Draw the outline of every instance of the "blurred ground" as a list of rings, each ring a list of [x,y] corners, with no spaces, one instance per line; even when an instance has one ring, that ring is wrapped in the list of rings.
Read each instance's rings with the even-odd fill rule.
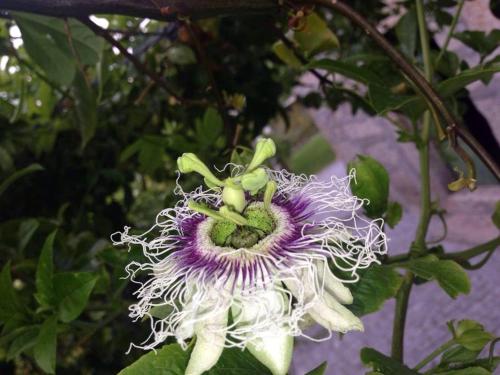
[[[387,120],[369,118],[362,115],[352,116],[348,107],[344,106],[335,112],[327,109],[321,109],[311,114],[323,134],[333,145],[337,157],[336,162],[323,170],[319,177],[327,178],[331,175],[345,175],[347,161],[360,153],[372,155],[387,167],[391,176],[391,198],[403,203],[405,210],[402,222],[390,234],[389,252],[395,254],[406,251],[413,238],[418,219],[419,177],[416,151],[412,145],[397,143],[393,126]],[[406,341],[406,361],[411,367],[437,347],[449,339],[449,333],[444,322],[454,319],[472,318],[481,322],[491,331],[500,337],[499,294],[500,275],[499,268],[500,256],[497,252],[482,270],[470,273],[473,288],[471,294],[452,300],[432,282],[414,288],[409,307]],[[439,199],[443,207],[447,209],[448,235],[444,245],[450,251],[465,249],[493,238],[498,231],[491,222],[490,217],[496,201],[500,199],[500,188],[499,184],[482,186],[474,193],[463,192],[450,194],[445,185],[455,177],[443,164],[434,151],[432,159],[433,199]],[[330,365],[326,373],[330,375],[353,375],[362,374],[366,371],[360,363],[359,352],[362,347],[370,346],[388,354],[390,350],[394,302],[390,300],[380,312],[364,317],[366,333],[350,333],[341,339],[337,336],[325,342],[319,344],[303,339],[298,339],[291,375],[302,375],[327,360]],[[474,103],[494,128],[495,136],[500,140],[500,76],[495,79],[488,88],[479,83],[469,86]],[[487,0],[477,0],[466,3],[459,29],[480,30],[489,30],[500,27],[500,22],[489,13]],[[473,52],[458,42],[452,42],[450,48],[473,62],[477,58]],[[428,239],[438,238],[442,232],[442,225],[434,221]]]

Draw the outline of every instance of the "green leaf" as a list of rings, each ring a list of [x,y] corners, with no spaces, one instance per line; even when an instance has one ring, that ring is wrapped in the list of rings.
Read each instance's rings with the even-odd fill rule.
[[[177,44],[172,46],[167,50],[166,55],[168,59],[174,64],[181,65],[186,65],[193,64],[197,62],[196,57],[192,49],[188,46],[184,44]]]
[[[468,350],[473,351],[481,351],[485,347],[487,343],[493,340],[494,336],[488,332],[485,331],[483,326],[479,323],[475,321],[471,320],[463,320],[458,323],[455,331],[456,337],[456,342],[458,343]]]
[[[317,173],[330,164],[335,160],[335,153],[333,152],[331,144],[320,134],[317,134],[312,137],[301,147],[297,151],[292,153],[289,162],[290,170],[298,174],[304,173],[309,175]]]
[[[211,107],[209,107],[205,112],[204,117],[202,122],[198,121],[196,125],[196,129],[197,139],[200,144],[206,147],[212,146],[221,134],[223,129],[223,120],[218,111]]]
[[[46,320],[42,325],[34,347],[34,358],[39,367],[46,372],[51,374],[55,373],[57,345],[57,316],[52,316]]]
[[[68,85],[73,81],[76,71],[76,59],[70,44],[64,21],[58,18],[49,17],[24,13],[12,12],[11,13],[22,33],[24,47],[32,60],[44,70],[50,80],[61,85]],[[98,37],[81,23],[75,20],[69,20],[68,24],[73,46],[82,64],[94,64],[98,62],[103,43],[102,39]]]
[[[419,373],[411,369],[404,365],[400,362],[389,357],[371,348],[363,348],[361,351],[361,359],[364,364],[373,368],[373,370],[378,371],[385,375],[418,375]]]
[[[53,280],[55,289],[56,300],[58,305],[59,319],[64,322],[69,322],[77,318],[84,309],[97,280],[96,276],[90,273],[82,272],[78,273],[60,273],[55,275]]]
[[[417,45],[417,37],[418,33],[417,28],[417,19],[415,7],[411,7],[407,12],[400,20],[397,25],[395,29],[397,37],[399,41],[402,52],[409,57],[414,58]]]
[[[471,351],[467,349],[462,346],[456,346],[443,353],[441,359],[441,363],[445,364],[452,363],[461,363],[463,362],[468,363],[476,359],[480,352],[478,351]]]
[[[399,273],[390,267],[377,265],[375,264],[360,273],[360,279],[357,283],[349,284],[354,300],[352,305],[347,306],[355,315],[360,316],[375,312],[379,310],[387,300],[395,296],[401,286],[402,278]]]
[[[302,64],[295,54],[292,49],[288,48],[281,40],[273,44],[272,49],[276,56],[287,65],[293,68],[297,69],[301,68]]]
[[[97,127],[98,122],[97,113],[97,99],[93,89],[89,85],[83,73],[78,71],[75,76],[73,84],[73,92],[75,100],[74,114],[76,123],[80,131],[81,141],[81,149],[83,150],[89,141],[94,137]]]
[[[482,31],[472,31],[468,30],[463,32],[454,34],[454,37],[460,41],[476,51],[482,56],[486,56],[492,53],[500,44],[500,30],[493,30],[488,34]]]
[[[53,260],[53,247],[54,241],[57,231],[53,231],[46,239],[41,252],[38,262],[36,274],[36,286],[37,292],[35,297],[41,306],[51,306],[54,302],[54,296],[53,275],[54,271]]]
[[[184,375],[189,359],[190,354],[189,350],[185,351],[177,344],[164,345],[163,347],[155,352],[151,352],[144,355],[131,365],[121,371],[118,375],[141,375],[145,374],[166,375]],[[242,351],[236,348],[225,349],[218,362],[212,369],[205,373],[205,375],[270,375],[269,370],[259,362],[247,351]]]
[[[390,202],[386,213],[385,220],[389,227],[394,228],[400,221],[402,217],[403,211],[403,209],[401,205],[397,202]]]
[[[237,348],[232,348],[230,349],[225,349],[218,362],[210,371],[206,372],[206,375],[253,375],[257,374],[262,375],[271,375],[270,371],[247,351],[248,350],[243,351]]]
[[[340,74],[345,77],[368,85],[369,84],[383,85],[382,80],[374,73],[366,67],[360,67],[350,62],[344,62],[336,60],[326,59],[321,60],[313,61],[308,64],[305,68],[310,69],[322,69],[332,73]]]
[[[418,276],[428,280],[436,280],[443,289],[450,297],[455,298],[461,293],[466,294],[470,292],[471,287],[469,278],[465,270],[457,263],[451,260],[439,260],[435,255],[430,255],[425,257],[414,259],[409,262],[409,269]]]
[[[12,283],[10,267],[10,261],[5,264],[0,275],[0,320],[5,322],[15,315],[23,312],[24,308],[19,300],[15,290]]]
[[[306,374],[307,375],[324,375],[328,365],[329,364],[325,361],[317,367]]]
[[[492,216],[492,220],[496,227],[500,229],[500,201],[498,201],[495,206],[495,210]]]
[[[27,175],[45,169],[39,164],[35,163],[26,167],[15,172],[3,181],[0,185],[0,196],[2,195],[9,186],[17,180]]]
[[[7,354],[7,360],[9,361],[15,358],[19,355],[25,352],[30,349],[36,344],[38,336],[40,331],[40,327],[36,326],[31,327],[24,327],[12,341],[9,347]]]
[[[386,86],[373,83],[369,85],[369,95],[372,106],[377,113],[382,114],[395,110],[400,110],[407,114],[413,119],[417,119],[424,112],[427,107],[425,102],[421,97],[414,95],[410,96],[406,95],[399,95],[392,92]],[[500,65],[493,65],[486,67],[479,67],[466,70],[453,77],[442,82],[437,85],[437,90],[442,97],[446,98],[452,96],[461,89],[474,82],[480,80],[487,81],[496,73],[500,71]]]
[[[324,20],[315,13],[311,13],[305,18],[305,26],[302,30],[294,32],[294,38],[307,57],[313,56],[318,53],[328,51],[339,47],[340,43],[337,37],[330,29]]]
[[[452,371],[439,372],[439,375],[491,375],[493,374],[489,371],[481,367],[467,367],[467,368],[451,370]]]
[[[38,220],[34,219],[29,219],[22,222],[19,227],[18,234],[19,241],[18,242],[18,249],[21,254],[25,251],[24,250],[34,234],[37,229],[39,228],[40,224]]]
[[[376,218],[381,217],[386,211],[388,207],[389,187],[389,176],[384,166],[374,159],[368,156],[360,155],[355,159],[348,164],[348,173],[354,169],[356,173],[356,181],[351,183],[351,189],[354,195],[362,199],[367,199],[370,203],[365,203],[364,208],[367,215],[372,218]]]
[[[154,352],[152,351],[142,356],[135,362],[131,365],[120,371],[118,375],[142,375],[146,374],[165,375],[184,375],[189,358],[189,352],[184,350],[177,344],[169,344],[171,345],[166,345]]]

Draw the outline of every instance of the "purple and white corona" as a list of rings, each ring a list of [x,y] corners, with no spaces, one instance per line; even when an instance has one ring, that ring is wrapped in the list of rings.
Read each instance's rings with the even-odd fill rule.
[[[154,226],[142,235],[129,235],[129,228],[112,236],[115,245],[141,246],[148,261],[144,263],[132,262],[127,267],[128,276],[139,284],[136,294],[138,302],[130,307],[130,317],[136,320],[150,317],[151,334],[139,347],[150,350],[171,337],[185,349],[190,339],[196,339],[186,373],[190,375],[202,374],[215,364],[225,347],[246,348],[276,375],[286,374],[291,361],[294,336],[306,335],[303,329],[315,321],[326,329],[326,339],[335,331],[363,330],[363,323],[345,306],[353,302],[350,290],[343,284],[358,281],[357,271],[377,261],[377,255],[386,253],[386,239],[381,229],[381,222],[368,220],[357,214],[364,202],[351,194],[349,187],[353,175],[340,179],[333,177],[327,182],[303,175],[295,175],[284,170],[276,171],[262,166],[263,162],[275,154],[275,145],[271,139],[261,139],[257,144],[253,158],[247,166],[229,165],[221,172],[231,171],[230,177],[220,180],[194,154],[185,154],[177,161],[180,173],[196,172],[204,177],[207,188],[200,187],[191,192],[184,192],[178,184],[176,192],[181,197],[176,206],[159,212]],[[165,312],[162,318],[154,318],[150,312],[160,305]]]

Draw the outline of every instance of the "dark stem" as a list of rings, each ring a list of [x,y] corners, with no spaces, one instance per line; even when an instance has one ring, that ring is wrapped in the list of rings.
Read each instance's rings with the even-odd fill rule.
[[[396,301],[395,314],[393,322],[393,330],[391,352],[391,357],[403,363],[404,349],[404,336],[410,293],[413,285],[414,277],[413,273],[407,271],[402,284],[396,296]]]
[[[148,0],[1,0],[0,5],[1,9],[27,12],[62,17],[74,17],[79,18],[95,14],[116,14],[169,21],[176,20],[179,15],[187,15],[195,19],[219,16],[269,12],[277,9],[278,5],[275,0],[161,0],[154,1]]]
[[[204,105],[207,103],[188,100],[181,97],[171,89],[165,79],[155,72],[147,68],[137,57],[132,54],[105,29],[102,28],[87,18],[79,18],[80,22],[84,23],[88,27],[97,35],[102,37],[110,44],[118,49],[122,55],[130,61],[135,67],[140,72],[147,76],[170,95],[176,99],[179,103],[189,105]]]

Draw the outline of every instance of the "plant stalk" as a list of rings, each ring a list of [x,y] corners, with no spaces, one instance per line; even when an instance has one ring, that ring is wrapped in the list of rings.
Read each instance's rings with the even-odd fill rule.
[[[448,349],[455,345],[455,341],[456,340],[452,339],[442,345],[435,350],[426,357],[414,367],[414,370],[418,371],[424,367],[428,364],[435,358],[439,355],[446,351]]]

